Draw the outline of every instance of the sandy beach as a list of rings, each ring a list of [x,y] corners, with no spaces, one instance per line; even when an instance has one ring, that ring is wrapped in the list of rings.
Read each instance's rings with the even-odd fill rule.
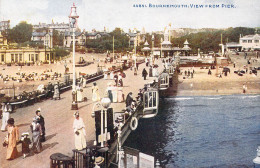
[[[178,77],[178,81],[176,80],[173,87],[170,91],[172,95],[182,96],[215,95],[224,95],[239,94],[243,94],[243,84],[247,85],[247,89],[246,94],[260,94],[260,77],[258,73],[257,77],[255,74],[249,74],[249,71],[242,76],[237,76],[239,75],[233,72],[237,70],[242,70],[246,71],[243,66],[246,65],[249,67],[260,67],[260,59],[254,56],[250,57],[257,60],[257,62],[252,62],[248,65],[246,60],[242,54],[238,55],[230,55],[232,62],[235,62],[236,66],[235,69],[233,64],[229,64],[228,68],[230,68],[230,72],[226,77],[223,73],[221,78],[215,76],[217,70],[219,74],[224,68],[220,68],[212,70],[211,69],[212,75],[208,75],[208,69],[201,69],[198,67],[192,68],[194,67],[180,67],[181,73]],[[184,72],[190,70],[191,72],[194,68],[195,74],[194,72],[193,78],[185,76]]]

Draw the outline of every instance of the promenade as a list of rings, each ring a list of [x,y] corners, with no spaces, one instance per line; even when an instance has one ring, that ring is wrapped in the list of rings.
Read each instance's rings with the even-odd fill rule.
[[[29,127],[35,114],[35,111],[40,107],[42,111],[41,114],[45,118],[46,136],[46,140],[43,144],[43,150],[41,153],[30,156],[24,159],[20,156],[14,160],[9,161],[5,159],[6,153],[6,149],[1,144],[0,149],[1,153],[0,158],[0,162],[1,168],[36,168],[34,167],[43,168],[49,167],[51,154],[59,152],[72,157],[72,151],[74,148],[74,133],[72,128],[74,119],[73,115],[75,111],[71,110],[71,105],[72,99],[71,90],[61,94],[61,100],[46,100],[31,106],[20,108],[10,115],[11,117],[15,119],[15,125],[18,126],[20,134],[24,132],[29,132],[31,133]],[[87,140],[88,142],[95,139],[95,125],[94,120],[91,116],[93,106],[91,89],[93,84],[89,83],[86,88],[83,89],[83,97],[87,97],[89,101],[79,103],[79,112],[86,126]],[[142,75],[142,71],[144,67],[148,71],[148,67],[145,67],[145,63],[139,65],[138,75],[134,76],[134,71],[129,69],[125,72],[127,77],[123,79],[124,86],[123,91],[125,98],[129,92],[133,92],[133,97],[136,97],[139,90],[141,87],[142,89],[145,83],[152,82],[155,78],[148,77],[144,82]],[[100,97],[103,98],[108,83],[115,81],[101,79],[96,82],[99,89]],[[120,111],[125,107],[125,102],[121,103],[112,103],[110,107],[113,107],[115,112]],[[159,64],[159,72],[163,70],[161,60],[156,60],[155,64]],[[94,66],[88,66],[84,68],[85,72],[93,71]],[[3,140],[7,132],[0,132],[0,139]],[[21,143],[18,146],[18,151],[21,152]]]

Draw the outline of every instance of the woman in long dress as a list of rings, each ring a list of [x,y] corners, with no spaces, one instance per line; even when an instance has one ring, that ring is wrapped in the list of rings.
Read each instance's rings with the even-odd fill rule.
[[[7,127],[7,122],[10,117],[10,114],[8,109],[8,105],[6,103],[2,103],[2,116],[3,114],[2,120],[2,124],[1,131],[6,131]]]
[[[124,101],[123,94],[123,87],[120,87],[120,85],[117,89],[117,99],[120,104],[122,101]]]
[[[33,118],[33,121],[31,125],[30,126],[32,134],[32,141],[33,147],[32,145],[32,150],[34,153],[38,153],[41,152],[42,148],[42,144],[40,140],[42,133],[42,129],[40,124],[39,123],[39,119],[41,119],[37,116]]]
[[[86,136],[85,125],[82,118],[79,117],[79,112],[75,112],[74,115],[75,119],[73,125],[73,127],[75,135],[75,147],[77,150],[81,150],[85,148],[86,148]]]
[[[15,119],[11,118],[8,120],[8,124],[7,128],[8,132],[7,138],[8,140],[7,153],[6,158],[7,160],[14,159],[18,156],[17,145],[18,140],[19,142],[19,132],[17,126],[14,125],[14,120]]]
[[[56,101],[57,98],[60,99],[60,96],[58,83],[56,83],[54,87],[54,92],[53,99],[55,99]]]
[[[83,99],[82,94],[82,90],[79,84],[76,89],[77,93],[77,102],[82,102]]]
[[[99,101],[100,99],[99,93],[99,89],[95,82],[94,82],[92,87],[92,91],[93,95],[92,94],[92,99],[95,103],[95,101]]]

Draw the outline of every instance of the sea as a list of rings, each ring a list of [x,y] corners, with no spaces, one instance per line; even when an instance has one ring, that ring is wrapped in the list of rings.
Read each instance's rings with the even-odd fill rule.
[[[253,167],[254,165],[252,160],[256,157],[257,147],[260,146],[260,95],[227,95],[223,96],[203,96],[181,97],[173,97],[165,98],[160,100],[160,107],[157,116],[147,119],[143,118],[139,120],[137,129],[130,134],[124,145],[138,150],[143,153],[154,156],[155,160],[158,159],[162,167],[169,168],[206,168],[210,167],[223,168],[232,168]]]

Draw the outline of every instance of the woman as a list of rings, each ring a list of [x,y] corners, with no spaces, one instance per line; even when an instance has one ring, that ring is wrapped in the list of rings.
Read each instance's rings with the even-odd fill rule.
[[[85,148],[86,148],[86,136],[85,125],[82,118],[79,117],[79,112],[75,112],[74,115],[75,119],[73,125],[73,127],[75,135],[75,147],[77,150],[81,150]]]
[[[2,120],[2,125],[1,130],[2,132],[6,131],[7,125],[8,123],[7,122],[10,117],[10,113],[8,109],[8,105],[7,104],[3,102],[2,105],[2,117],[3,115]]]
[[[122,102],[124,101],[123,94],[123,87],[122,87],[119,85],[117,89],[117,102],[121,103]]]
[[[55,99],[56,101],[57,98],[60,99],[60,96],[58,83],[56,83],[54,87],[54,92],[53,99]]]
[[[42,144],[40,140],[42,133],[42,129],[40,124],[39,123],[39,119],[41,119],[37,116],[33,118],[33,121],[31,125],[30,126],[32,134],[32,144],[33,142],[32,150],[34,153],[38,153],[41,152],[42,148]]]
[[[93,95],[92,94],[92,99],[95,103],[95,101],[99,101],[100,100],[99,91],[98,92],[99,89],[96,83],[94,82],[92,87],[92,91]]]
[[[17,143],[19,140],[19,132],[17,126],[14,125],[14,120],[15,119],[12,118],[8,119],[8,124],[7,128],[8,132],[7,139],[8,139],[7,152],[6,159],[8,160],[15,159],[18,155],[17,147]]]
[[[80,88],[80,84],[79,83],[76,89],[77,93],[77,102],[82,102],[83,101],[82,92],[83,91],[81,87]]]

